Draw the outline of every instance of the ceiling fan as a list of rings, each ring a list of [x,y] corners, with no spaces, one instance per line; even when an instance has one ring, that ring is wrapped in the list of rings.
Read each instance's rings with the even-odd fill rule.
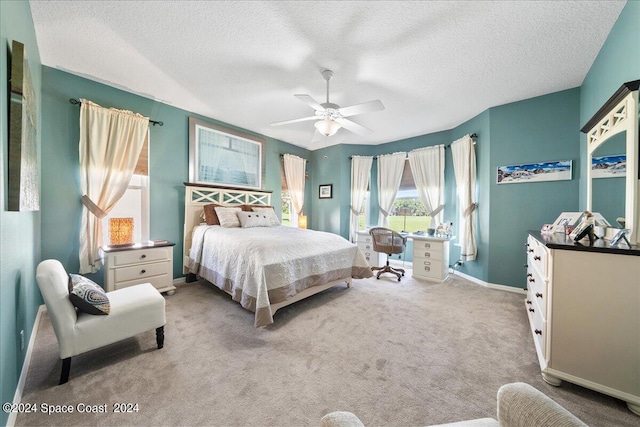
[[[271,123],[272,126],[284,125],[298,122],[316,120],[314,125],[321,134],[328,137],[334,135],[340,128],[344,128],[358,135],[365,135],[373,131],[346,118],[352,116],[383,110],[384,106],[380,100],[376,100],[341,108],[339,105],[329,102],[329,82],[334,73],[330,70],[323,70],[322,75],[326,83],[326,102],[321,104],[308,95],[302,94],[293,95],[298,99],[312,107],[315,111],[315,115],[298,119],[284,121]]]

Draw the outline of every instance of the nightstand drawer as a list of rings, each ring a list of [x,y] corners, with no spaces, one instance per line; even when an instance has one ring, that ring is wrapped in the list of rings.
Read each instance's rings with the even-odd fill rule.
[[[134,280],[138,281],[138,283],[143,283],[146,278],[161,275],[168,275],[170,266],[168,262],[157,262],[137,266],[125,267],[115,269],[115,281],[116,283]]]
[[[161,248],[139,249],[114,253],[113,257],[114,261],[113,266],[123,266],[133,264],[164,260],[169,259],[168,250],[172,250],[172,247],[159,247]]]

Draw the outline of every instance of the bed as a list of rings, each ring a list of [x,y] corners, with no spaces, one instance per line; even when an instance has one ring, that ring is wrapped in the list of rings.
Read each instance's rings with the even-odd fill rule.
[[[249,228],[236,227],[228,228],[217,225],[202,224],[202,213],[204,206],[214,204],[229,206],[237,206],[249,211],[254,207],[270,206],[271,192],[232,189],[191,184],[186,184],[185,201],[185,212],[184,273],[194,274],[226,292],[243,307],[255,313],[254,325],[258,327],[273,324],[273,315],[280,308],[339,284],[350,286],[352,278],[364,278],[373,276],[364,256],[354,244],[335,234],[278,225]]]

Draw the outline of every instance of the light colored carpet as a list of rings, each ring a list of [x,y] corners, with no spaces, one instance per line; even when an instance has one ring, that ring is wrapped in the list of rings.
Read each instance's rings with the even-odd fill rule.
[[[391,278],[355,280],[350,290],[341,285],[278,311],[273,325],[263,329],[253,328],[253,316],[212,285],[196,283],[179,286],[176,294],[168,297],[165,348],[157,351],[153,331],[73,358],[69,383],[57,386],[61,367],[56,340],[47,314],[42,317],[24,392],[23,402],[54,405],[78,404],[107,405],[106,414],[20,414],[15,425],[117,425],[316,426],[324,414],[337,410],[351,410],[370,426],[416,426],[496,416],[496,391],[502,384],[518,381],[526,382],[541,390],[591,426],[639,426],[640,418],[629,412],[622,401],[567,383],[556,389],[542,381],[524,307],[524,295],[488,289],[455,276],[440,284],[412,280],[409,273],[400,284]],[[126,414],[113,413],[113,403],[137,403],[139,412]]]

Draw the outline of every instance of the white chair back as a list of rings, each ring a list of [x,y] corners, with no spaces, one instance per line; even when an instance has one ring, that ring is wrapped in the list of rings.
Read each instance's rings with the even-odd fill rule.
[[[37,282],[45,303],[62,353],[64,348],[69,345],[73,338],[73,329],[77,320],[77,314],[75,308],[69,299],[68,282],[69,278],[63,266],[59,261],[50,259],[43,261],[38,265],[36,275]]]

